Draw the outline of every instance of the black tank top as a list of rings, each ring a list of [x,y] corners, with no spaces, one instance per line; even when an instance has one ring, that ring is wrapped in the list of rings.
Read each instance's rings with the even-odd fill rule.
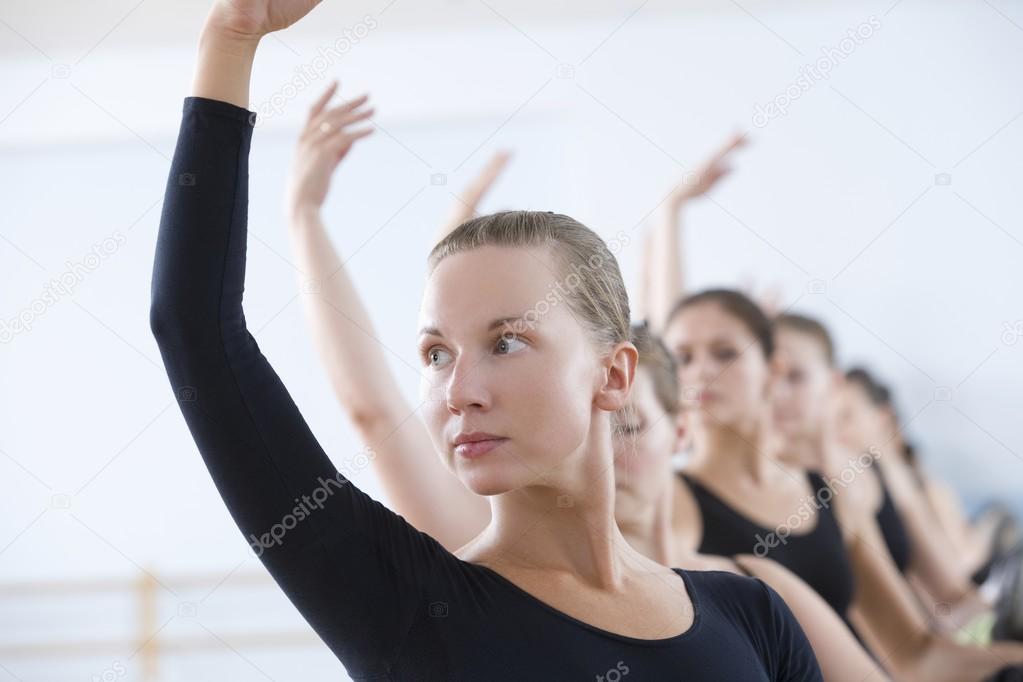
[[[820,595],[848,625],[847,613],[853,598],[855,586],[850,559],[831,504],[823,504],[824,500],[831,500],[830,493],[824,498],[820,492],[828,487],[817,473],[807,472],[815,497],[802,502],[793,515],[802,522],[809,521],[811,511],[816,510],[816,526],[808,533],[792,533],[783,538],[784,533],[761,526],[736,510],[710,490],[684,472],[680,474],[689,486],[698,505],[703,523],[703,533],[698,552],[726,556],[746,554],[770,558],[792,571]]]
[[[876,514],[876,520],[881,531],[890,554],[900,572],[905,573],[910,561],[911,553],[910,540],[905,526],[887,486],[885,478],[880,466],[875,466],[874,470],[881,488],[883,499],[882,504]]]

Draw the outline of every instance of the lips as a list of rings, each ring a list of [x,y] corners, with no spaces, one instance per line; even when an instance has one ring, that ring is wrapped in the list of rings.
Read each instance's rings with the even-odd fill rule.
[[[493,450],[505,442],[510,439],[492,434],[480,432],[470,432],[457,435],[454,441],[454,453],[459,456],[469,459],[479,457]]]

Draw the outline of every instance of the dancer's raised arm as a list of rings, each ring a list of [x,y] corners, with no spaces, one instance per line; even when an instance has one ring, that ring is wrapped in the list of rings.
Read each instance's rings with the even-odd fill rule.
[[[745,143],[745,136],[737,135],[731,138],[694,172],[686,175],[683,181],[676,185],[658,209],[656,222],[652,230],[644,252],[648,274],[642,294],[644,298],[640,307],[654,333],[662,335],[668,315],[675,304],[683,295],[684,283],[683,244],[681,234],[682,224],[680,215],[688,201],[707,193],[730,169],[727,164],[728,155],[735,149]]]
[[[420,608],[426,576],[450,556],[438,544],[350,484],[321,448],[286,389],[248,331],[242,307],[247,236],[248,158],[255,118],[246,108],[249,73],[260,33],[281,28],[301,18],[316,2],[223,0],[215,6],[203,34],[194,96],[184,99],[182,122],[165,192],[152,281],[150,323],[183,416],[219,492],[246,541],[296,607],[354,677],[379,679],[388,673]]]
[[[449,217],[439,227],[433,242],[435,244],[439,242],[462,223],[476,216],[479,203],[497,180],[511,158],[510,151],[500,150],[494,154],[481,172],[465,190],[460,197],[456,197]]]
[[[416,408],[405,399],[387,363],[383,345],[378,339],[369,315],[327,233],[320,213],[333,172],[340,160],[335,149],[318,144],[320,118],[331,117],[340,122],[356,120],[355,108],[365,100],[360,98],[331,109],[325,108],[336,88],[332,85],[311,110],[297,149],[287,202],[292,247],[299,266],[315,284],[303,298],[305,312],[320,359],[328,374],[337,399],[353,423],[361,439],[375,452],[372,462],[393,507],[414,526],[431,535],[453,552],[478,534],[490,521],[490,508],[486,499],[471,492],[445,467],[433,446]]]

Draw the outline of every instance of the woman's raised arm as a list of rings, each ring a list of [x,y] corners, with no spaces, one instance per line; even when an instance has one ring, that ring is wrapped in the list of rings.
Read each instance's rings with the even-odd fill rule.
[[[300,268],[317,285],[303,298],[305,312],[321,362],[328,374],[337,399],[366,444],[375,452],[372,462],[393,507],[415,527],[429,534],[453,552],[484,530],[490,519],[490,508],[486,499],[471,492],[443,465],[414,406],[405,399],[387,363],[382,346],[375,333],[371,319],[329,237],[321,217],[321,209],[329,187],[330,178],[339,161],[336,149],[318,144],[320,118],[334,116],[334,120],[354,122],[354,107],[366,100],[362,97],[322,113],[336,87],[332,85],[312,109],[297,149],[287,205],[292,246]]]
[[[236,1],[216,6],[202,38],[196,95],[184,99],[182,123],[166,187],[152,278],[150,320],[177,402],[213,481],[247,543],[312,627],[356,678],[385,675],[417,614],[430,571],[451,558],[438,544],[350,484],[323,450],[247,328],[242,306],[246,261],[249,153],[255,115],[237,103],[246,100],[254,44],[249,55],[222,52],[247,26],[282,27],[296,20],[317,3]],[[248,9],[238,27],[224,34],[224,19],[237,13]]]
[[[457,197],[449,216],[438,228],[433,244],[437,244],[462,223],[476,216],[476,212],[480,202],[496,181],[506,166],[511,157],[510,152],[502,150],[495,153],[481,172],[466,189],[461,197]]]
[[[730,171],[726,163],[728,155],[735,149],[745,143],[745,137],[737,135],[731,138],[693,173],[687,175],[683,181],[674,187],[658,209],[657,218],[644,251],[646,259],[647,279],[641,293],[644,298],[639,305],[654,334],[663,334],[668,315],[675,304],[683,296],[684,284],[683,246],[680,215],[687,202],[706,193],[725,175]]]

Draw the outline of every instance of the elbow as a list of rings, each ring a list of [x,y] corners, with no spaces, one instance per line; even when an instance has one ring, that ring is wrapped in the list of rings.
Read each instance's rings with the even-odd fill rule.
[[[154,295],[149,312],[149,324],[151,332],[162,352],[166,352],[176,349],[183,349],[203,347],[214,341],[217,333],[216,325],[203,325],[195,314],[190,314],[191,307],[165,298]]]
[[[389,410],[374,403],[369,403],[364,400],[359,400],[358,396],[341,397],[341,402],[351,421],[362,439],[368,443],[374,443],[386,436],[400,423],[398,419],[393,418]]]
[[[157,343],[162,348],[175,345],[185,336],[186,325],[176,306],[164,297],[154,294],[149,308],[149,324],[151,332]]]

